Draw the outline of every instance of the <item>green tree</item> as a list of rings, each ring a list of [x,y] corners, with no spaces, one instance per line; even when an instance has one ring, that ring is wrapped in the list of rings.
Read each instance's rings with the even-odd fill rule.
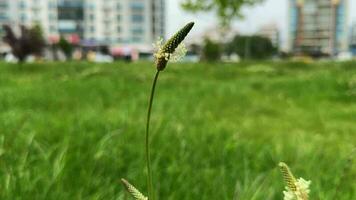
[[[36,24],[31,28],[29,30],[29,37],[31,41],[30,40],[32,50],[35,55],[39,56],[41,55],[44,48],[46,44],[43,33],[43,31],[40,25]]]
[[[220,60],[222,52],[222,49],[220,44],[213,41],[207,38],[206,37],[204,44],[202,52],[203,59],[209,61],[216,61]]]
[[[241,8],[244,6],[251,6],[264,1],[265,0],[183,0],[182,4],[181,4],[184,9],[188,11],[195,12],[203,11],[204,12],[211,11],[215,11],[220,20],[223,25],[228,25],[235,18],[240,18],[242,17]]]
[[[3,27],[5,34],[3,38],[3,41],[9,45],[11,47],[13,55],[18,58],[19,62],[23,62],[30,55],[34,55],[39,56],[41,55],[46,44],[44,39],[42,30],[40,26],[36,25],[30,28],[28,28],[24,26],[20,26],[20,35],[18,36],[14,33],[13,29],[8,25],[3,25]]]
[[[265,59],[272,56],[273,55],[277,52],[277,50],[273,45],[270,39],[264,37],[258,36],[242,36],[238,35],[234,37],[234,38],[226,47],[226,53],[229,54],[235,53],[239,55],[241,58],[246,59]]]
[[[58,41],[58,46],[60,49],[65,55],[67,59],[71,59],[72,58],[73,46],[73,45],[66,40],[63,36],[61,36],[59,42]]]

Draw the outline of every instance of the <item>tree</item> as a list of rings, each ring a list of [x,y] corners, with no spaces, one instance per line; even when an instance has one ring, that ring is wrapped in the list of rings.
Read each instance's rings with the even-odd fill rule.
[[[242,36],[238,35],[234,37],[234,38],[226,47],[226,53],[229,54],[235,53],[239,55],[241,58],[248,59],[265,59],[271,56],[277,52],[277,50],[273,45],[270,39],[264,37],[258,36]]]
[[[41,28],[37,25],[36,25],[29,29],[24,26],[20,26],[20,36],[17,37],[11,27],[7,25],[4,25],[3,28],[5,32],[5,36],[3,37],[3,41],[9,45],[11,47],[13,55],[18,58],[19,62],[23,62],[27,57],[28,56],[32,54],[38,56],[42,54],[43,49],[45,46],[45,41],[44,41],[42,32]]]
[[[66,40],[65,38],[61,36],[59,41],[58,44],[59,48],[62,50],[65,55],[67,59],[71,59],[72,57],[73,49],[73,45]]]
[[[38,25],[37,24],[30,28],[29,31],[29,36],[28,41],[29,39],[29,45],[32,49],[32,54],[36,55],[37,56],[41,56],[41,55],[43,52],[43,50],[46,45],[46,43],[43,34],[42,28]]]
[[[215,11],[220,20],[223,25],[229,25],[231,21],[235,18],[240,18],[242,17],[241,8],[244,6],[251,6],[264,1],[265,0],[183,0],[182,4],[181,4],[184,9],[188,11],[195,12],[203,11],[204,12],[211,11]]]
[[[203,51],[203,55],[202,55],[204,60],[211,61],[216,61],[220,60],[222,52],[222,49],[220,44],[213,41],[207,38],[206,37],[204,44]]]

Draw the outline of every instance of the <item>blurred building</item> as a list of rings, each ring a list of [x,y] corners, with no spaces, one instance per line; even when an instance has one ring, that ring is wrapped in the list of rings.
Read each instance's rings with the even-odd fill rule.
[[[280,32],[276,24],[272,23],[271,24],[267,24],[261,27],[261,28],[256,34],[263,37],[270,39],[274,47],[280,48]]]
[[[165,0],[0,0],[0,24],[20,25],[21,24],[29,26],[35,24],[39,24],[42,28],[46,38],[54,38],[60,35],[70,36],[75,40],[80,40],[90,44],[97,43],[111,45],[119,44],[142,45],[151,45],[157,37],[165,35]]]
[[[0,0],[0,17],[1,33],[2,31],[2,25],[6,24],[14,26],[23,25],[30,26],[34,24],[41,24],[44,34],[47,35],[57,33],[57,24],[55,23],[57,19],[57,8],[53,1],[39,0]]]
[[[355,21],[351,28],[350,41],[350,49],[353,55],[356,56],[356,23]]]
[[[83,38],[84,34],[84,10],[85,12],[84,5],[84,0],[73,0],[69,1],[61,0],[54,1],[48,0],[44,0],[49,2],[49,7],[55,7],[55,10],[53,16],[57,16],[50,19],[54,25],[53,27],[53,31],[50,31],[50,35],[54,36],[58,34],[70,36],[75,37]]]
[[[290,50],[295,54],[324,55],[335,55],[348,49],[347,38],[347,8],[348,0],[289,0],[289,42]]]

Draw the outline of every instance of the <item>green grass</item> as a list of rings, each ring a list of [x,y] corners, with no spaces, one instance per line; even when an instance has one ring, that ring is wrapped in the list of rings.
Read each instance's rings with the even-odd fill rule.
[[[237,198],[243,200],[267,200],[282,199],[283,181],[277,166],[280,161],[285,161],[296,175],[312,181],[311,190],[311,199],[350,200],[356,195],[356,167],[346,163],[356,145],[356,63],[317,63],[311,64],[280,62],[251,62],[238,64],[172,64],[161,74],[154,103],[151,128],[152,144],[152,165],[154,173],[154,181],[158,199],[171,200],[217,200]],[[0,67],[0,200],[33,199],[45,200],[56,199],[124,199],[124,192],[119,178],[126,178],[147,195],[144,150],[144,133],[148,96],[155,69],[152,63],[127,64],[123,63],[104,64],[74,63],[53,63],[14,65],[2,63]]]

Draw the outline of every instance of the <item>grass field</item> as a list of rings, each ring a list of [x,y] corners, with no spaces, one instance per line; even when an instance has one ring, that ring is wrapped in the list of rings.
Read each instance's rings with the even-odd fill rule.
[[[310,64],[281,62],[253,62],[236,64],[172,64],[161,74],[154,104],[152,119],[152,156],[155,186],[160,200],[274,200],[282,199],[284,184],[276,164],[281,161],[287,162],[297,176],[312,181],[310,199],[331,200],[353,200],[356,195],[356,166],[351,164],[349,159],[356,144],[356,63],[314,63]],[[74,63],[52,63],[16,65],[1,63],[0,71],[0,200],[37,199],[41,200],[98,199],[108,200],[125,198],[120,178],[124,177],[146,193],[144,146],[144,130],[148,96],[155,69],[151,63],[135,63],[96,64]]]

